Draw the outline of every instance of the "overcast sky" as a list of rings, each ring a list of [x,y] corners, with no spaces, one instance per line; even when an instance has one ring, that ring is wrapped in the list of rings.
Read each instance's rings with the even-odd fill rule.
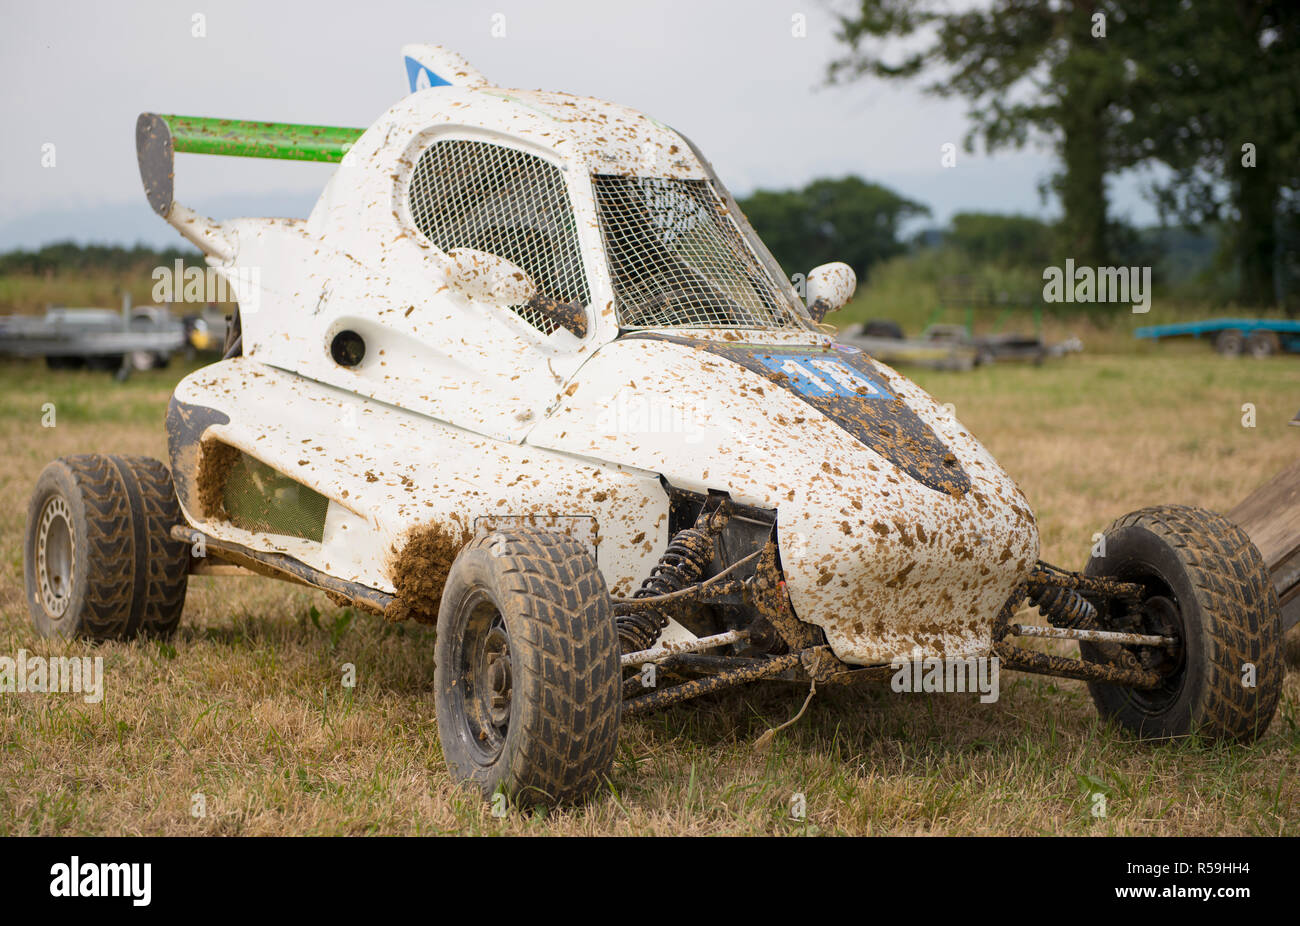
[[[1040,201],[1037,187],[1053,166],[1048,152],[1032,150],[987,157],[959,153],[955,169],[941,167],[941,145],[961,142],[967,126],[962,102],[928,98],[912,85],[878,83],[825,87],[825,64],[838,53],[827,0],[691,0],[656,2],[560,0],[461,2],[212,0],[91,2],[87,0],[0,0],[0,251],[58,240],[167,244],[181,241],[146,205],[135,162],[134,123],[140,111],[365,127],[407,91],[399,49],[406,42],[433,42],[455,48],[499,86],[561,90],[609,99],[638,108],[684,132],[699,144],[734,194],[801,185],[814,177],[858,174],[931,206],[936,224],[962,209],[1056,215],[1057,205]],[[237,215],[306,215],[333,167],[328,165],[182,155],[177,158],[177,199],[221,218]],[[1134,177],[1115,183],[1113,208],[1140,224],[1155,220]],[[55,167],[42,167],[43,144],[55,145]],[[806,38],[792,36],[794,15],[806,16]],[[202,14],[206,36],[194,37],[194,14]]]

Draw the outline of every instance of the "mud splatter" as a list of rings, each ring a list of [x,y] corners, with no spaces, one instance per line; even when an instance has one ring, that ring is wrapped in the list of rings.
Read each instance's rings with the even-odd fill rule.
[[[397,599],[385,610],[385,618],[393,621],[412,620],[429,624],[436,623],[441,599],[450,568],[456,556],[471,537],[471,532],[461,525],[432,522],[412,529],[405,544],[400,551],[394,551],[390,572]]]
[[[231,470],[240,458],[241,452],[236,448],[214,439],[202,441],[197,479],[199,506],[203,518],[224,520],[228,519],[224,503],[224,493],[227,479]]]

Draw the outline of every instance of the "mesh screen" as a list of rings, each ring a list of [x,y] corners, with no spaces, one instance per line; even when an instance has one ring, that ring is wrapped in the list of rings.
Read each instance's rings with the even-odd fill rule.
[[[709,181],[598,175],[592,178],[611,271],[620,323],[625,327],[783,328],[798,325],[778,290],[729,217]]]
[[[327,498],[246,454],[240,453],[226,475],[223,498],[227,518],[233,526],[253,532],[286,535],[322,542],[328,502]]]
[[[421,155],[412,174],[409,190],[410,210],[415,226],[440,249],[472,248],[508,259],[531,277],[541,294],[584,307],[591,302],[574,217],[560,169],[535,155],[485,142],[462,140],[447,140],[434,142]],[[557,323],[524,307],[512,307],[526,322],[548,335],[557,329]]]

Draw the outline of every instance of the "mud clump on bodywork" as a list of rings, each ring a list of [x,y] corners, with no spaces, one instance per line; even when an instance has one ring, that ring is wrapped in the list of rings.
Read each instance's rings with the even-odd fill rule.
[[[238,449],[217,440],[209,439],[202,442],[196,482],[200,511],[203,518],[223,520],[228,519],[224,501],[225,486],[230,472],[241,456]]]
[[[396,595],[394,602],[385,609],[385,617],[392,621],[412,620],[429,624],[436,623],[443,590],[452,564],[460,550],[470,540],[471,532],[459,524],[430,523],[413,528],[400,551],[394,551],[390,572]]]

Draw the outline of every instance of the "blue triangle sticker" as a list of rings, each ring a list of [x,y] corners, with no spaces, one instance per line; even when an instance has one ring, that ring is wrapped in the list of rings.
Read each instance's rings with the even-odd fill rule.
[[[412,92],[436,86],[451,86],[450,82],[437,75],[413,58],[406,56],[405,63],[409,85]]]

